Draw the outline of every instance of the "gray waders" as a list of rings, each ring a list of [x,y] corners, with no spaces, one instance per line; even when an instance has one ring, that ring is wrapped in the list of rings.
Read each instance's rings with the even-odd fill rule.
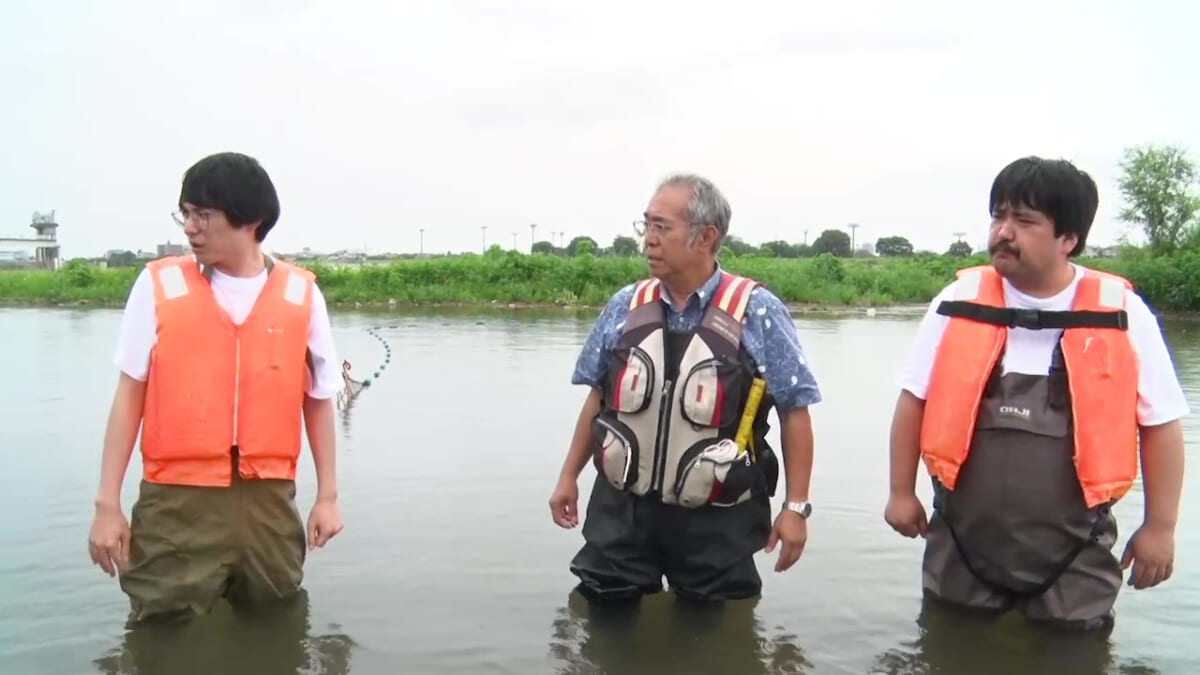
[[[1118,534],[1110,503],[1087,509],[1075,470],[1071,407],[1061,351],[1056,347],[1049,376],[993,372],[981,403],[972,445],[952,492],[935,480],[934,512],[928,528],[923,566],[923,586],[927,596],[961,607],[1001,611],[1020,605],[1028,619],[1087,628],[1111,627],[1112,611],[1122,580],[1121,567],[1111,551]]]

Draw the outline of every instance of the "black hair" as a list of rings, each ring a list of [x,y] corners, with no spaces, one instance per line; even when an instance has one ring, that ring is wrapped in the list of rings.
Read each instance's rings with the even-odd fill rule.
[[[241,227],[260,222],[255,232],[255,239],[261,243],[279,219],[280,207],[276,190],[269,176],[256,159],[239,153],[226,152],[207,156],[189,168],[183,177],[179,201],[180,209],[186,201],[200,208],[218,209],[224,212],[232,226]]]
[[[1033,155],[1012,161],[994,178],[989,199],[989,212],[994,216],[998,210],[1006,206],[1011,208],[1026,207],[1043,213],[1052,221],[1056,238],[1073,233],[1079,240],[1068,256],[1077,256],[1085,249],[1087,237],[1098,207],[1098,192],[1096,184],[1090,176],[1066,160],[1048,160]]]

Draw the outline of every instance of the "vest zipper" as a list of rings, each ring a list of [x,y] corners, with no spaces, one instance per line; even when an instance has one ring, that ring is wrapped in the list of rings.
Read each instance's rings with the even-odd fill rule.
[[[661,490],[665,473],[667,438],[671,409],[672,389],[674,383],[670,380],[665,380],[661,394],[658,428],[655,445],[655,467],[652,479],[651,489]]]
[[[240,381],[240,336],[235,336],[235,376],[233,409],[233,433],[232,446],[238,446],[238,415],[239,403]]]

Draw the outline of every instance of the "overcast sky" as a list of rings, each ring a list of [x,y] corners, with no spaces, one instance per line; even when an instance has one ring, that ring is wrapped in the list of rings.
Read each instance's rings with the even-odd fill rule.
[[[552,231],[593,236],[605,246],[642,212],[657,180],[674,170],[696,171],[712,178],[733,204],[732,233],[751,241],[814,239],[821,230],[859,222],[858,242],[899,233],[919,247],[943,251],[960,230],[978,247],[987,237],[987,193],[993,176],[1008,161],[1027,154],[1069,158],[1096,177],[1102,198],[1092,243],[1113,243],[1127,228],[1118,221],[1117,165],[1123,146],[1148,142],[1183,142],[1200,161],[1198,6],[1182,2],[918,2],[720,2],[707,11],[700,2],[572,2],[553,0],[244,0],[176,2],[172,0],[7,2],[0,12],[0,129],[0,236],[28,233],[31,213],[56,209],[65,256],[101,255],[107,248],[146,248],[183,237],[171,220],[183,171],[206,153],[233,149],[256,156],[273,176],[282,200],[282,220],[267,242],[273,250],[365,248],[371,251],[416,251],[422,226],[425,252],[480,250],[482,224],[489,242],[529,249],[531,222],[542,240]]]

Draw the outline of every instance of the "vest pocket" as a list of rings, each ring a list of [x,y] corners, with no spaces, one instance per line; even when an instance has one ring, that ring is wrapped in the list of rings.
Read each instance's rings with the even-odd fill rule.
[[[686,508],[694,508],[708,504],[728,506],[739,502],[754,484],[755,472],[748,453],[739,454],[737,445],[731,439],[720,439],[714,443],[712,438],[693,445],[682,455],[674,487],[677,503]]]
[[[722,427],[737,421],[739,396],[741,392],[739,370],[736,366],[714,357],[702,361],[690,368],[682,381],[679,403],[682,416],[693,425],[711,428]]]
[[[638,480],[639,450],[637,439],[628,426],[606,413],[602,413],[594,418],[591,426],[594,446],[593,461],[595,467],[614,488],[624,491]]]
[[[626,350],[618,351],[615,355],[619,360],[624,362],[624,366],[618,370],[611,383],[609,407],[618,412],[628,414],[641,412],[649,406],[655,378],[655,372],[653,362],[647,353],[636,345]]]

